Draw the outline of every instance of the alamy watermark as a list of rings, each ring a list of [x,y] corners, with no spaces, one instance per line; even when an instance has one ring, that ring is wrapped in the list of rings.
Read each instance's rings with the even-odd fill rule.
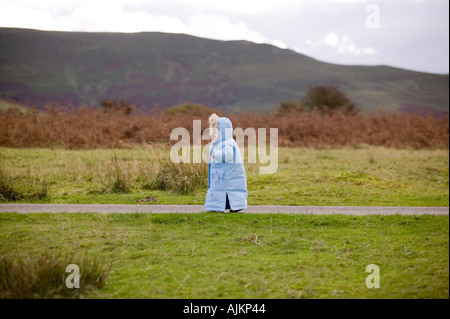
[[[75,288],[80,288],[80,270],[78,265],[74,264],[69,264],[66,268],[66,273],[70,273],[67,277],[65,281],[66,287],[70,289]]]
[[[278,128],[270,128],[269,133],[269,143],[267,143],[267,132],[266,128],[248,128],[244,130],[241,128],[235,128],[232,132],[230,128],[225,128],[225,136],[235,136],[237,144],[242,155],[242,161],[244,161],[245,149],[245,136],[248,139],[246,157],[248,163],[254,163],[267,164],[266,166],[260,166],[259,171],[260,174],[275,174],[278,168]],[[180,140],[173,145],[170,151],[170,158],[173,163],[194,163],[209,162],[209,151],[212,141],[202,148],[201,141],[210,139],[213,132],[210,130],[218,130],[215,128],[209,128],[201,132],[201,120],[193,120],[192,157],[191,162],[191,138],[189,130],[180,127],[172,130],[170,136],[170,140]],[[267,155],[267,144],[269,144],[269,152]]]
[[[366,272],[370,273],[368,277],[367,275],[366,282],[366,287],[370,289],[373,288],[380,288],[380,270],[378,265],[374,264],[368,264],[366,268]]]

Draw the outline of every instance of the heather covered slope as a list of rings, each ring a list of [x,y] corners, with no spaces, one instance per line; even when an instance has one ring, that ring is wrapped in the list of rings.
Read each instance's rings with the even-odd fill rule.
[[[127,34],[121,33],[86,33],[48,32],[32,30],[0,28],[0,94],[26,104],[41,107],[46,103],[53,101],[62,104],[96,104],[99,99],[123,99],[148,110],[157,104],[164,108],[187,101],[204,104],[210,107],[226,109],[233,107],[238,110],[267,109],[274,110],[281,101],[299,99],[310,85],[338,85],[362,110],[373,111],[377,108],[388,110],[431,110],[436,114],[446,113],[449,109],[449,75],[426,74],[383,66],[343,66],[324,63],[290,50],[283,50],[273,46],[242,41],[220,41],[204,39],[185,35],[148,32]]]

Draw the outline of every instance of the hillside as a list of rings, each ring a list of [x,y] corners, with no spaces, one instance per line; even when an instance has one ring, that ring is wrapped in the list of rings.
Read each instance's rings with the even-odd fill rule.
[[[290,50],[284,50],[267,44],[256,44],[245,41],[216,41],[179,34],[171,34],[151,32],[139,33],[104,33],[54,32],[19,29],[0,28],[0,94],[19,102],[40,107],[52,101],[62,104],[97,104],[99,99],[123,99],[145,109],[151,108],[157,104],[164,108],[187,101],[205,104],[210,107],[244,109],[276,109],[281,101],[300,99],[309,86],[334,84],[339,86],[362,110],[373,111],[377,108],[399,111],[421,109],[431,110],[437,114],[446,113],[449,109],[449,76],[416,72],[384,66],[343,66],[324,63]]]

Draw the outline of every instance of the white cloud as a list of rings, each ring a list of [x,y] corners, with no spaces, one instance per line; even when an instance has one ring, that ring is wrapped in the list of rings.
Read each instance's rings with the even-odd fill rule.
[[[64,0],[58,1],[42,0],[37,3],[28,0],[16,1],[10,1],[1,0],[0,5],[0,26],[28,28],[44,30],[69,31],[110,32],[131,32],[156,31],[174,33],[183,33],[206,38],[221,40],[246,40],[258,43],[268,43],[283,48],[288,47],[280,40],[267,38],[260,33],[251,29],[243,20],[233,21],[225,15],[205,14],[199,14],[188,17],[186,21],[167,15],[154,15],[140,10],[134,11],[125,11],[121,0],[108,0],[106,5],[103,1],[96,1],[76,0],[72,1]],[[60,6],[63,4],[69,5],[66,7]],[[138,2],[141,0],[132,0]]]
[[[339,42],[339,38],[337,34],[333,32],[331,32],[327,34],[324,39],[324,43],[332,47],[337,47],[337,46]]]
[[[188,31],[186,25],[176,18],[164,15],[157,16],[141,11],[131,13],[127,12],[123,12],[122,7],[117,1],[112,1],[106,5],[101,2],[92,1],[73,7],[69,10],[61,14],[54,13],[62,8],[54,7],[50,11],[30,4],[12,1],[1,1],[0,26],[5,27],[11,27],[30,28],[44,30],[67,31],[113,32],[165,31],[166,32],[177,32],[182,33]]]
[[[289,0],[279,0],[275,1],[271,0],[225,0],[227,1],[219,0],[172,0],[172,1],[190,5],[193,6],[215,10],[224,13],[240,15],[259,15],[269,13],[289,7],[298,7],[309,1]]]
[[[61,19],[73,22],[72,31],[79,31],[112,32],[129,32],[152,31],[159,31],[179,33],[184,33],[188,31],[187,27],[182,21],[177,18],[165,15],[157,16],[143,11],[131,12],[124,12],[120,4],[114,2],[105,7],[97,5],[93,2],[74,10],[70,15]]]
[[[341,54],[360,55],[372,55],[378,53],[376,49],[369,47],[359,47],[355,44],[353,40],[346,35],[339,36],[333,32],[329,32],[322,40],[318,41],[313,41],[309,39],[304,43],[309,47],[313,47],[315,49],[326,49],[331,50],[335,53]]]
[[[276,46],[282,49],[288,49],[288,46],[283,42],[279,40],[273,40],[268,43],[275,46]]]
[[[236,23],[231,21],[228,17],[224,16],[210,15],[197,15],[188,18],[188,27],[191,34],[202,37],[213,38],[224,40],[235,40],[239,38],[258,43],[262,43],[267,40],[259,33],[250,29],[244,22],[240,21]]]
[[[260,33],[249,28],[247,24],[243,21],[233,22],[226,16],[210,15],[197,15],[188,18],[187,26],[189,34],[201,37],[223,40],[245,40],[257,43],[266,43],[271,44],[283,49],[287,48],[286,44],[279,40],[266,38]]]
[[[277,11],[280,12],[291,9],[299,9],[311,5],[321,4],[325,5],[335,3],[360,3],[368,0],[279,0],[275,1],[271,0],[229,0],[225,1],[219,0],[38,0],[0,0],[0,7],[2,12],[7,12],[10,4],[23,7],[31,8],[37,11],[42,11],[49,12],[53,14],[60,14],[65,12],[69,12],[77,8],[84,7],[93,7],[102,8],[103,10],[96,12],[97,14],[101,13],[109,7],[116,6],[140,6],[149,8],[153,5],[166,4],[170,4],[175,10],[177,6],[186,6],[205,11],[212,11],[216,14],[253,15],[272,14]]]

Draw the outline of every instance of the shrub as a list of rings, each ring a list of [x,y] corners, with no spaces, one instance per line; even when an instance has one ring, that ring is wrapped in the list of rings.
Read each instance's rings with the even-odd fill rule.
[[[131,191],[130,183],[127,174],[128,170],[123,168],[117,157],[117,153],[113,153],[111,163],[108,167],[107,176],[107,186],[103,189],[102,193],[127,193]]]
[[[191,103],[187,102],[180,105],[177,105],[166,109],[165,114],[171,116],[191,116],[197,118],[208,118],[211,113],[221,114],[219,113],[222,113],[218,110],[212,110],[203,105],[199,104]]]
[[[354,103],[341,91],[335,86],[313,86],[308,89],[306,95],[302,100],[302,104],[307,110],[311,111],[317,109],[321,114],[330,113],[337,111],[341,111],[346,114],[352,113],[356,112],[356,108]]]
[[[197,188],[206,187],[207,179],[207,170],[208,166],[205,162],[199,163],[192,163],[188,164],[182,163],[173,163],[169,158],[159,158],[159,167],[153,185],[148,186],[150,189],[171,190],[183,194],[188,194],[194,192]]]
[[[118,111],[126,115],[130,115],[129,114],[137,109],[136,106],[123,100],[118,101],[112,100],[101,100],[99,101],[104,110],[109,111],[114,111],[114,112]]]
[[[82,298],[85,293],[102,287],[105,283],[109,272],[109,268],[102,265],[97,261],[91,261],[85,258],[77,260],[70,258],[50,255],[46,253],[41,255],[35,255],[24,258],[18,258],[0,254],[0,298],[25,299],[72,298]],[[80,272],[80,288],[68,289],[65,284],[66,268],[68,264],[75,264],[79,266]]]
[[[281,103],[280,102],[280,106],[277,115],[286,115],[287,113],[294,112],[301,112],[305,111],[305,109],[301,101],[285,101]]]
[[[133,143],[145,144],[164,143],[170,145],[169,136],[174,128],[183,127],[189,130],[191,135],[193,119],[202,119],[202,131],[208,127],[208,117],[214,111],[207,109],[202,111],[206,116],[197,116],[177,111],[173,115],[163,112],[153,114],[134,112],[129,115],[113,110],[107,112],[89,107],[73,108],[50,105],[44,113],[31,110],[26,113],[11,109],[6,112],[0,111],[0,146],[13,147],[51,147],[60,146],[68,148],[131,147]],[[312,147],[316,148],[350,146],[362,144],[402,148],[449,148],[449,124],[448,115],[441,118],[414,113],[389,113],[381,111],[369,114],[336,110],[331,113],[309,112],[288,112],[272,114],[243,112],[236,114],[223,114],[230,118],[235,128],[265,128],[278,127],[279,146]]]

